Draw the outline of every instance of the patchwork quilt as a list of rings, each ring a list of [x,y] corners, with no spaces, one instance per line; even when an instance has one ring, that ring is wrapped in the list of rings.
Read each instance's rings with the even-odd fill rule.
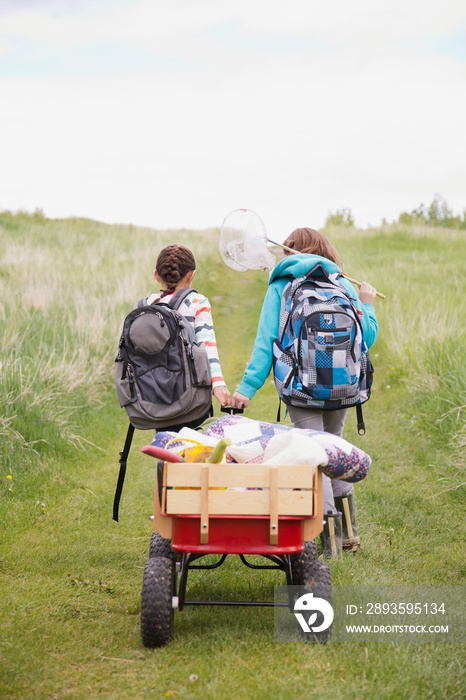
[[[365,478],[371,463],[371,458],[367,453],[342,438],[326,432],[298,429],[290,426],[259,421],[236,415],[226,415],[211,424],[206,431],[205,436],[201,433],[196,433],[199,442],[212,444],[224,437],[229,437],[233,442],[227,450],[226,462],[263,463],[268,442],[275,436],[286,434],[288,447],[292,446],[294,437],[301,446],[304,435],[310,440],[309,444],[312,452],[311,442],[315,444],[317,453],[322,454],[322,447],[328,460],[322,459],[319,466],[322,472],[332,478],[352,482],[357,482]],[[182,430],[180,433],[164,432],[157,433],[152,444],[175,451],[193,444],[191,439],[184,437]],[[299,452],[292,463],[300,463]]]

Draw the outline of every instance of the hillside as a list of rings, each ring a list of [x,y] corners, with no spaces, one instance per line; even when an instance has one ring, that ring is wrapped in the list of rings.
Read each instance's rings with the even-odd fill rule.
[[[111,506],[127,421],[113,390],[113,362],[123,319],[135,301],[153,289],[152,273],[159,249],[175,241],[192,247],[198,264],[195,286],[211,299],[223,371],[231,391],[238,385],[251,351],[268,276],[261,271],[238,273],[226,267],[218,254],[218,231],[158,231],[128,226],[111,226],[84,219],[56,220],[0,212],[0,391],[3,403],[0,418],[0,574],[2,579],[0,669],[3,698],[173,697],[232,698],[247,696],[262,698],[299,698],[460,698],[464,687],[462,644],[414,643],[330,644],[325,648],[274,643],[270,610],[191,609],[175,616],[175,638],[170,646],[153,652],[142,647],[139,631],[140,584],[150,536],[154,468],[137,449],[148,441],[148,434],[138,433],[129,463],[119,525],[111,520]],[[367,435],[358,437],[352,414],[347,417],[345,437],[371,454],[373,462],[367,479],[355,487],[362,544],[361,552],[331,564],[334,585],[459,585],[464,583],[465,426],[466,387],[464,270],[466,266],[466,236],[461,230],[395,224],[371,230],[331,228],[324,232],[339,251],[349,276],[372,283],[388,298],[376,301],[380,335],[371,353],[375,369],[373,396],[365,409]],[[211,585],[218,596],[226,587],[253,597],[273,596],[272,583],[283,583],[276,574],[252,575],[233,563],[219,579],[210,571],[195,581],[195,592]],[[274,422],[277,408],[275,387],[270,380],[252,401],[247,416]]]

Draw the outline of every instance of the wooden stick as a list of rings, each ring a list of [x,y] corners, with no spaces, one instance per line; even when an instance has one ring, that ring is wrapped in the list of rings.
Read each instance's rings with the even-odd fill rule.
[[[351,520],[351,516],[349,507],[348,498],[343,498],[345,499],[342,499],[344,514],[346,522],[347,530],[349,539],[353,539],[353,532]]]
[[[209,505],[208,501],[209,497],[209,468],[207,465],[201,467],[201,502],[200,525],[200,544],[208,544],[209,538]]]
[[[267,238],[267,241],[272,244],[280,247],[283,248],[283,249],[295,254],[299,253],[300,252],[296,250],[284,245],[284,244],[272,241],[271,239]]]
[[[278,471],[277,466],[271,466],[270,469],[270,545],[278,545]]]
[[[335,527],[333,519],[333,517],[329,517],[328,519],[329,529],[329,536],[331,547],[331,553],[333,558],[337,558],[337,551],[335,533]]]
[[[344,277],[344,278],[360,287],[361,287],[362,283],[354,279],[343,273],[340,274]],[[376,292],[376,296],[380,297],[380,298],[384,299],[387,297],[381,293],[377,291]]]
[[[275,242],[268,238],[267,239],[268,242],[280,247],[294,254],[298,254],[300,252],[291,248],[280,243]],[[356,280],[351,278],[342,272],[341,274],[344,278],[360,287],[361,287],[362,283]],[[375,295],[381,298],[385,300],[386,296],[377,291]]]

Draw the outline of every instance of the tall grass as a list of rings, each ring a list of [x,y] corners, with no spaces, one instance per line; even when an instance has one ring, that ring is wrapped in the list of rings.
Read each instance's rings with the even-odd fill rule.
[[[4,212],[0,214],[0,390],[2,398],[0,429],[2,464],[8,469],[34,462],[34,455],[82,447],[92,440],[92,429],[84,424],[112,395],[114,354],[123,318],[136,300],[154,289],[152,274],[158,250],[174,240],[190,245],[197,259],[201,291],[209,295],[218,314],[217,336],[229,382],[235,389],[252,348],[256,323],[267,281],[262,273],[245,273],[238,288],[239,275],[218,264],[218,232],[156,231],[128,226],[107,226],[87,219],[47,220],[39,211],[32,215]],[[400,411],[410,432],[444,450],[444,462],[452,466],[464,466],[466,383],[466,362],[464,357],[466,301],[463,289],[466,258],[464,230],[394,225],[354,232],[331,226],[325,232],[341,254],[346,272],[374,283],[388,297],[386,302],[376,301],[380,332],[374,351],[376,370],[375,392],[401,384],[407,394],[400,395]],[[243,307],[241,325],[233,329],[228,320],[240,303]],[[274,390],[267,389],[255,399],[255,405],[264,407]],[[229,285],[235,286],[235,294],[230,294]]]
[[[32,215],[4,212],[0,214],[0,390],[2,398],[0,429],[2,463],[7,470],[34,462],[34,455],[86,446],[93,436],[85,417],[92,416],[112,394],[112,366],[122,320],[135,301],[154,289],[152,274],[158,250],[175,240],[191,247],[197,259],[200,289],[211,297],[214,312],[219,309],[217,335],[225,369],[233,390],[238,383],[252,347],[256,323],[267,281],[262,273],[246,273],[238,290],[231,296],[228,284],[237,285],[239,276],[218,263],[218,232],[156,231],[128,226],[108,226],[85,219],[47,220],[38,212]],[[446,464],[464,466],[466,367],[464,356],[466,300],[462,291],[464,266],[466,261],[464,230],[394,225],[348,233],[346,229],[331,226],[324,232],[340,251],[346,272],[371,281],[388,296],[385,303],[377,301],[377,313],[381,329],[376,347],[376,391],[402,383],[407,393],[400,406],[408,430],[444,449]],[[228,319],[240,302],[244,308],[241,326],[232,329]],[[265,407],[274,387],[255,398],[255,405]],[[238,366],[234,356],[243,354],[243,359]],[[265,416],[273,421],[275,409]]]
[[[0,696],[7,698],[93,697],[286,698],[354,698],[447,699],[464,697],[464,649],[458,644],[381,644],[279,645],[274,642],[271,610],[190,608],[176,615],[174,642],[160,650],[143,649],[140,637],[140,585],[150,537],[155,462],[138,453],[147,436],[136,433],[118,524],[111,521],[111,504],[127,420],[116,401],[112,375],[114,357],[123,319],[136,300],[153,290],[152,272],[158,250],[174,240],[192,247],[199,263],[195,285],[211,299],[223,369],[231,390],[239,382],[251,351],[268,276],[261,272],[238,273],[225,268],[217,253],[218,232],[174,232],[105,225],[86,220],[47,221],[43,216],[0,214],[0,399],[0,575],[2,579],[0,654]],[[352,415],[346,420],[346,437],[372,455],[370,475],[354,489],[362,550],[330,564],[334,584],[460,584],[464,579],[464,506],[461,470],[464,465],[464,304],[459,273],[466,265],[465,237],[454,231],[392,226],[366,231],[326,230],[340,253],[348,275],[374,283],[388,298],[376,305],[380,333],[371,355],[376,368],[373,397],[364,409],[368,434],[358,437]],[[284,580],[271,572],[251,573],[230,559],[223,570],[194,574],[190,596],[273,598],[273,584]],[[275,420],[277,405],[276,390],[269,380],[248,407],[248,417]]]
[[[9,462],[9,448],[13,442],[16,448],[39,450],[46,445],[56,448],[61,441],[77,446],[85,443],[85,437],[76,434],[76,415],[95,409],[101,404],[104,386],[112,383],[111,372],[122,320],[136,300],[152,289],[151,276],[157,252],[173,238],[173,232],[157,232],[126,227],[109,227],[87,220],[48,221],[42,217],[4,213],[0,215],[0,326],[1,339],[0,390],[2,397],[1,433],[7,448],[4,458]],[[208,247],[209,233],[201,236],[179,232],[177,238],[187,242],[203,257]]]
[[[406,427],[424,444],[434,444],[443,451],[443,465],[448,464],[454,468],[465,466],[466,382],[466,357],[464,351],[466,344],[466,296],[464,292],[464,271],[466,267],[466,231],[459,229],[434,228],[426,226],[402,226],[397,224],[354,233],[350,238],[338,228],[326,231],[342,253],[342,257],[361,270],[363,275],[388,296],[385,303],[377,302],[377,315],[381,329],[375,349],[382,387],[402,384],[406,391],[400,398],[399,412],[404,416]]]
[[[50,439],[33,426],[51,424],[59,437],[76,444],[73,422],[83,409],[98,406],[103,396],[102,387],[112,383],[111,373],[116,344],[124,316],[136,300],[154,288],[152,273],[158,250],[175,239],[190,246],[196,255],[202,290],[222,305],[222,317],[237,301],[228,294],[228,270],[218,268],[217,232],[157,231],[126,226],[108,226],[85,219],[49,221],[38,212],[32,215],[3,212],[0,216],[0,332],[2,337],[0,387],[3,399],[1,432],[30,447]],[[388,295],[387,303],[377,301],[377,312],[381,328],[376,348],[385,384],[403,381],[406,386],[420,426],[459,446],[463,439],[466,364],[463,358],[466,301],[464,293],[465,234],[462,230],[414,226],[404,228],[400,224],[351,233],[336,227],[325,232],[339,250],[347,272],[369,279]],[[252,345],[255,323],[266,283],[265,275],[253,295],[251,286],[242,301],[249,300],[244,323],[250,325],[250,333],[245,335],[242,328],[225,330],[229,334],[228,345],[239,337],[245,363]],[[245,289],[257,276],[245,275]],[[221,328],[219,342],[228,351]]]
[[[192,247],[202,266],[210,257],[212,232],[194,233],[138,229],[131,226],[106,226],[97,222],[82,219],[50,221],[41,216],[3,212],[0,216],[0,495],[8,498],[3,503],[9,510],[0,509],[0,520],[10,527],[25,528],[36,516],[36,503],[42,501],[46,480],[61,483],[74,477],[63,469],[63,460],[93,460],[113,438],[110,426],[115,423],[115,397],[113,387],[113,364],[124,318],[137,300],[153,290],[155,282],[152,275],[157,255],[161,248],[175,239]],[[123,424],[118,432],[124,434]]]

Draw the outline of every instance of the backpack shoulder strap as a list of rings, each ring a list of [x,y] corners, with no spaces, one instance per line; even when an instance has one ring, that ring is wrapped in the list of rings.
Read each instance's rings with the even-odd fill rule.
[[[197,292],[197,290],[193,288],[189,288],[185,289],[181,289],[175,292],[170,300],[167,304],[170,309],[177,310],[186,297],[192,292]]]
[[[339,288],[348,297],[348,292],[340,280],[340,277],[342,277],[342,273],[339,271],[334,273],[330,273],[321,263],[317,263],[306,275],[303,279],[306,281],[320,277],[324,278],[324,281],[329,283]],[[318,271],[318,275],[314,274]]]
[[[193,288],[189,288],[185,289],[181,289],[174,293],[170,301],[166,303],[162,302],[163,303],[170,308],[177,310],[185,298],[192,292],[197,292],[197,290]],[[140,300],[134,305],[133,309],[139,309],[143,307],[148,305],[148,297],[145,297]]]
[[[140,300],[134,305],[133,309],[138,309],[148,305],[148,297],[144,297],[144,298]]]
[[[343,283],[342,279],[344,279],[344,275],[340,272],[335,279],[335,280],[341,287],[345,294],[348,298],[353,304],[357,298],[357,296],[355,297],[350,293]]]
[[[119,505],[126,473],[127,460],[131,446],[134,430],[133,426],[130,422],[128,429],[124,447],[122,452],[120,452],[120,459],[119,461],[120,467],[117,485],[114,498],[113,511],[113,519],[118,523]]]
[[[290,298],[298,280],[301,281],[305,278],[295,278],[289,274],[289,280],[283,290],[281,300],[279,322],[278,341],[282,343],[286,328],[291,312]]]

